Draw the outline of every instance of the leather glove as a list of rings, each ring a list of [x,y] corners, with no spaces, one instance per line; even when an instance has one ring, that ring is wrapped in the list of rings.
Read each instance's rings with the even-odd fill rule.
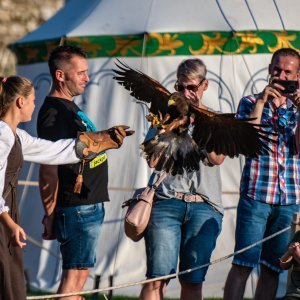
[[[89,160],[95,158],[99,153],[108,149],[116,149],[120,148],[123,143],[123,139],[127,136],[133,135],[134,131],[128,130],[130,126],[120,125],[119,126],[115,126],[107,130],[95,132],[80,132],[77,137],[75,145],[75,150],[76,154],[80,159]]]

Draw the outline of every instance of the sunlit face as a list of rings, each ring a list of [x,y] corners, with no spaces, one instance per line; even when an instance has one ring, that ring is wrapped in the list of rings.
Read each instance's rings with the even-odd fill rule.
[[[198,79],[190,79],[183,76],[179,76],[177,83],[179,87],[180,86],[184,88],[181,92],[184,96],[192,101],[195,105],[199,105],[201,101],[203,94],[203,93],[207,88],[208,82],[205,78],[205,80]],[[193,87],[191,86],[198,87],[198,88],[193,89],[188,87]]]
[[[297,80],[299,75],[299,66],[300,62],[299,61],[296,57],[290,56],[278,56],[269,67],[269,72],[271,76],[271,77],[275,77],[282,80]]]
[[[25,98],[23,98],[21,110],[21,122],[27,122],[31,120],[33,112],[35,108],[35,91],[33,87],[32,90],[29,96]]]
[[[86,86],[89,81],[88,70],[88,63],[86,59],[82,57],[78,56],[74,56],[70,61],[70,63],[66,65],[64,72],[65,76],[65,81],[64,79],[65,87],[63,87],[67,90],[65,92],[72,97],[83,94]]]

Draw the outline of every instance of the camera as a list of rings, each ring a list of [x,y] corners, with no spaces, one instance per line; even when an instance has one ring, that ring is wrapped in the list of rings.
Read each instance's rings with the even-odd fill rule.
[[[280,90],[281,93],[286,94],[291,94],[295,93],[298,88],[298,81],[288,80],[273,79],[272,84],[276,83],[279,84],[284,87],[284,90]]]

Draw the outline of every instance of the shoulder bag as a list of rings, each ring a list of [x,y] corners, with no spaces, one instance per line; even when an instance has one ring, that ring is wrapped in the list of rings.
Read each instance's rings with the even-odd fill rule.
[[[128,206],[127,212],[125,216],[124,224],[125,228],[125,234],[132,240],[136,242],[140,240],[143,236],[146,228],[148,224],[150,217],[155,191],[159,186],[166,176],[166,172],[162,172],[160,176],[156,182],[152,186],[148,186],[144,189],[140,189],[136,191],[133,198],[128,200],[123,203],[122,208]]]

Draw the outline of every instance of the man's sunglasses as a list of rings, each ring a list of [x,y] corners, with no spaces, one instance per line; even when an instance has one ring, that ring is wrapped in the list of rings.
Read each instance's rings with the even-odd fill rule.
[[[205,80],[205,78],[203,78],[198,85],[193,85],[193,84],[185,86],[182,84],[178,84],[178,82],[177,80],[174,86],[175,90],[179,92],[183,92],[185,89],[190,91],[197,92],[199,87],[200,87],[200,86]]]

